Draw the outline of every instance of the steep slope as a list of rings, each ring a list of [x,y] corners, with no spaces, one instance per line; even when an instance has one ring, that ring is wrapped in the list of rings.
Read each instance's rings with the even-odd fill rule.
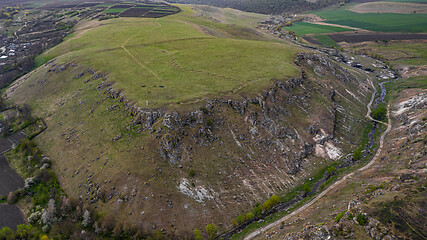
[[[424,239],[427,232],[423,224],[426,201],[425,195],[426,177],[425,165],[426,161],[426,110],[427,94],[425,76],[418,78],[400,79],[396,82],[386,83],[390,102],[390,131],[384,139],[383,149],[377,156],[374,164],[338,185],[335,189],[315,203],[282,223],[280,227],[276,227],[255,239],[262,239],[266,237],[272,239],[346,239],[350,238],[361,239]]]
[[[5,93],[6,98],[19,104],[27,103],[31,105],[36,115],[45,119],[48,129],[35,139],[43,151],[52,159],[54,168],[64,189],[71,197],[79,198],[98,211],[101,216],[117,216],[123,223],[142,227],[147,231],[164,228],[169,234],[190,235],[193,229],[212,222],[219,223],[222,230],[231,226],[231,219],[274,194],[283,195],[321,169],[358,146],[364,126],[365,107],[373,90],[367,78],[319,54],[310,53],[287,43],[265,41],[263,35],[245,27],[215,23],[201,17],[193,17],[188,9],[182,13],[157,20],[129,19],[108,20],[92,29],[78,31],[57,47],[41,56],[49,62],[15,82]]]

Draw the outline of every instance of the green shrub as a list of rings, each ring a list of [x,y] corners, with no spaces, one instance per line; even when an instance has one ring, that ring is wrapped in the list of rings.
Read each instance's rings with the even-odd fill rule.
[[[238,224],[241,224],[245,222],[245,216],[244,215],[240,215],[236,217],[236,220]]]
[[[261,210],[257,205],[255,208],[254,206],[252,213],[255,215],[253,216],[259,217],[260,216],[262,211]]]
[[[380,108],[374,109],[371,113],[371,117],[376,120],[381,121],[385,121],[387,118],[387,109],[383,107],[378,107]]]
[[[213,126],[213,122],[211,118],[207,118],[206,122],[209,127]]]
[[[361,159],[362,153],[360,149],[358,150],[356,150],[353,154],[352,156],[355,161],[356,159],[356,161]]]
[[[208,224],[206,227],[206,231],[208,236],[208,240],[209,239],[211,240],[216,238],[218,230],[218,227],[214,224]]]
[[[331,175],[335,172],[336,172],[337,169],[334,167],[332,166],[327,168],[327,172],[330,176]]]
[[[360,213],[356,216],[357,222],[358,220],[359,225],[364,226],[367,222],[367,220],[365,216]]]
[[[303,190],[305,194],[306,193],[307,194],[311,192],[313,188],[311,183],[310,182],[306,182],[303,186]]]
[[[345,210],[344,212],[342,212],[338,214],[337,215],[335,218],[335,222],[338,223],[342,217],[343,217],[346,212]]]
[[[196,228],[194,231],[194,239],[197,240],[203,240],[204,238],[200,230]]]
[[[189,175],[190,177],[194,177],[196,174],[195,170],[194,169],[190,169],[189,171]]]
[[[276,195],[272,195],[274,196],[271,196],[270,200],[272,201],[273,205],[275,205],[279,203],[280,202],[280,198]]]

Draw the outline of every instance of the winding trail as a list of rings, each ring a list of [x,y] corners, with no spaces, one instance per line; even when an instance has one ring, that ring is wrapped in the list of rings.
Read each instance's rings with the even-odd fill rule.
[[[367,106],[368,110],[367,115],[366,115],[370,120],[378,122],[382,124],[387,125],[386,131],[381,135],[380,140],[380,145],[376,153],[372,159],[368,164],[363,167],[352,172],[346,175],[339,180],[334,183],[322,192],[312,200],[291,213],[276,221],[264,227],[260,228],[246,236],[243,240],[249,240],[269,230],[274,227],[279,226],[281,222],[285,221],[294,216],[302,212],[311,206],[328,193],[333,190],[339,185],[356,174],[364,171],[371,167],[375,163],[379,157],[383,148],[385,138],[390,131],[392,124],[390,116],[390,104],[387,108],[387,113],[388,123],[386,123],[372,119],[370,115],[371,110],[371,106],[374,100],[376,92],[376,87],[375,89],[370,102]],[[373,87],[374,86],[372,81],[370,81]]]

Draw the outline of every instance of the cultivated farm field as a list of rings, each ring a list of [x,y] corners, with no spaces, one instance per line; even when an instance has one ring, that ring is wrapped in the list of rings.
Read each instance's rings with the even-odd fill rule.
[[[0,196],[5,196],[9,194],[9,192],[12,192],[24,186],[24,182],[21,176],[18,175],[15,170],[14,170],[10,167],[8,162],[4,156],[0,154]]]
[[[7,227],[11,228],[12,229],[16,229],[18,224],[25,224],[25,222],[24,217],[19,208],[15,205],[4,204],[0,204],[0,216],[2,216],[0,219],[0,228]]]
[[[366,30],[382,32],[402,32],[406,33],[427,32],[427,14],[406,14],[384,13],[379,14],[377,13],[356,13],[343,7],[343,8],[328,9],[312,12],[315,14],[325,19],[327,23],[337,24],[347,26],[361,28]]]

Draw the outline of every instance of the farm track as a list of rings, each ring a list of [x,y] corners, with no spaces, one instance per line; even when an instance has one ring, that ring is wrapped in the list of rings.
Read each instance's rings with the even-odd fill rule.
[[[392,126],[390,115],[390,105],[388,105],[387,112],[388,123],[378,122],[382,124],[387,125],[386,131],[381,135],[380,140],[380,145],[376,153],[369,163],[363,167],[352,172],[346,175],[339,180],[334,183],[309,202],[305,204],[296,210],[280,219],[264,227],[260,228],[246,236],[243,240],[248,240],[252,239],[261,234],[281,224],[281,222],[285,221],[294,216],[302,212],[311,206],[328,193],[338,187],[342,183],[357,173],[360,173],[368,169],[376,162],[380,155],[384,145],[384,140],[387,135],[390,131]],[[376,89],[373,94],[370,102],[367,106],[368,111],[366,116],[371,120],[376,121],[371,118],[370,114],[371,110],[371,106],[375,97]],[[371,82],[372,86],[373,86],[372,80]]]
[[[365,29],[353,27],[343,25],[335,24],[328,23],[319,21],[320,22],[308,22],[310,23],[320,25],[330,26],[343,28],[352,29],[357,31],[361,31],[372,32],[370,31]]]
[[[121,48],[138,64],[142,67],[148,71],[155,77],[159,80],[161,80],[159,76],[153,71],[142,63],[129,51],[128,50],[126,47],[122,46]]]

